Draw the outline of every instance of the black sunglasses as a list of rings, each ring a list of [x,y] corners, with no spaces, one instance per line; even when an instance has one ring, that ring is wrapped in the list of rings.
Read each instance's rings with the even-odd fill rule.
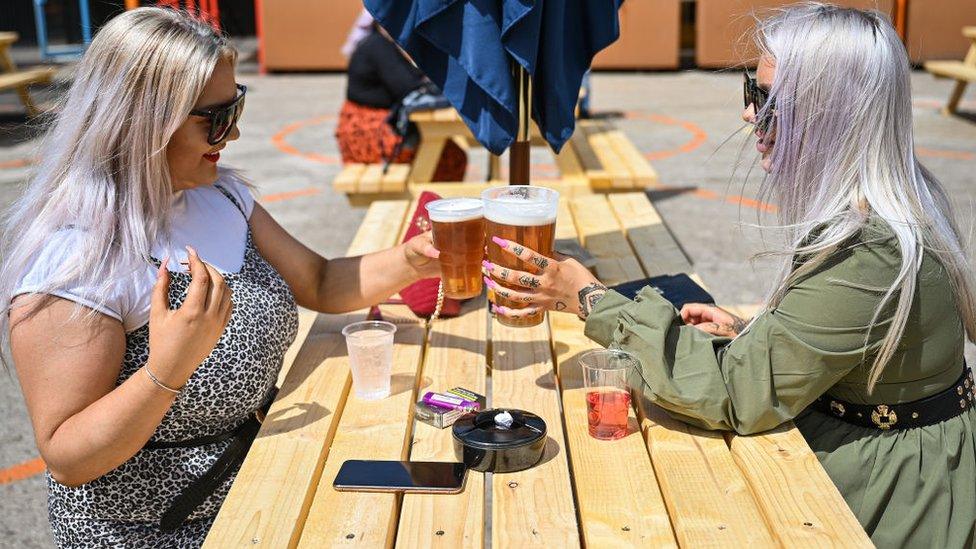
[[[744,70],[744,86],[743,90],[744,96],[744,107],[748,107],[753,104],[757,118],[760,113],[769,101],[771,106],[761,120],[757,119],[756,127],[764,132],[767,128],[772,117],[772,111],[775,105],[770,100],[768,91],[759,86],[757,80],[751,77],[748,72]]]
[[[228,103],[203,110],[194,109],[190,111],[190,115],[206,117],[209,118],[210,126],[208,133],[208,144],[215,145],[224,140],[236,124],[244,108],[244,101],[247,89],[243,84],[237,84],[236,87],[239,93],[235,99]]]

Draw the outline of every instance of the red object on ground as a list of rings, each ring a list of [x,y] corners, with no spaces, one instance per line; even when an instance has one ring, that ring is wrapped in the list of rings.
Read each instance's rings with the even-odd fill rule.
[[[383,162],[393,151],[401,138],[395,134],[386,120],[389,115],[389,110],[361,105],[347,100],[342,106],[335,135],[337,139],[343,163],[354,163],[373,164]],[[452,141],[448,141],[443,150],[432,180],[439,183],[445,181],[458,182],[463,181],[467,163],[467,154]],[[415,150],[404,148],[393,162],[408,163],[412,161],[415,155]]]

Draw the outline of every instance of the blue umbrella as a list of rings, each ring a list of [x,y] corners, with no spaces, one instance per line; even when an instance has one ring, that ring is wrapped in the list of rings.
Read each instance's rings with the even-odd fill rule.
[[[582,77],[589,68],[594,55],[617,39],[619,32],[617,12],[623,0],[365,0],[364,4],[381,25],[413,59],[424,73],[441,88],[479,142],[494,154],[500,154],[514,143],[521,129],[520,141],[527,141],[527,114],[531,113],[545,139],[556,152],[572,135],[575,125],[574,113]]]

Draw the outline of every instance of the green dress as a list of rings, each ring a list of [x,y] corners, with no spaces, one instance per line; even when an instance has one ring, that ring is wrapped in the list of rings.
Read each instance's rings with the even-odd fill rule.
[[[684,323],[674,307],[655,292],[646,288],[632,301],[611,290],[601,299],[586,322],[586,335],[601,345],[625,349],[641,359],[643,380],[632,374],[632,387],[642,387],[643,396],[685,422],[708,429],[756,433],[793,420],[875,544],[882,548],[972,548],[976,539],[976,412],[969,401],[963,414],[940,423],[913,429],[884,431],[856,426],[806,408],[823,393],[852,402],[870,404],[909,402],[949,389],[964,369],[964,332],[947,272],[933,254],[925,252],[910,317],[897,353],[884,371],[873,393],[868,395],[866,382],[875,352],[894,311],[894,302],[886,304],[866,341],[871,321],[886,289],[900,270],[900,253],[889,227],[873,218],[859,235],[817,270],[792,286],[778,307],[759,316],[747,331],[734,340],[712,336]]]

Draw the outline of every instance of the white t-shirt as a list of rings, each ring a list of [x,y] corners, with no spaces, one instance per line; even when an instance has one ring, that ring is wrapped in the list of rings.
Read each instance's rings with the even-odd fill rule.
[[[239,272],[243,264],[248,226],[246,218],[230,199],[213,186],[205,186],[174,193],[170,215],[170,238],[165,242],[157,242],[150,253],[159,260],[169,257],[168,269],[172,272],[187,271],[179,262],[187,260],[186,244],[194,247],[202,259],[212,265],[221,273]],[[79,303],[121,321],[127,333],[148,323],[152,290],[156,280],[156,268],[146,260],[144,267],[137,267],[132,275],[116,284],[104,305],[97,305],[92,298],[94,290],[78,285],[49,293]],[[71,260],[81,239],[83,229],[65,228],[54,234],[28,266],[13,295],[36,292],[44,287],[46,281],[56,275],[58,267]],[[235,197],[249,220],[255,202],[249,190],[231,172],[222,172],[217,183]]]

